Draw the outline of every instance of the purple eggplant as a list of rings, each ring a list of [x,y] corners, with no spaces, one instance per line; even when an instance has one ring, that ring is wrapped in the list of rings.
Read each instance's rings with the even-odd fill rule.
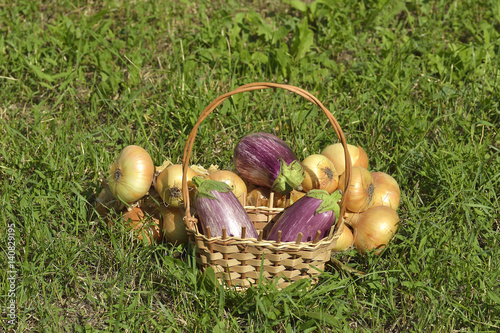
[[[308,193],[286,209],[271,229],[267,238],[269,240],[278,240],[278,231],[281,231],[281,241],[286,242],[296,241],[299,232],[303,234],[302,241],[313,241],[319,229],[321,233],[319,239],[326,237],[331,229],[340,213],[340,208],[338,202],[342,196],[340,191],[336,191],[330,195],[327,191],[315,189],[308,192]]]
[[[259,132],[247,135],[241,139],[235,147],[234,156],[235,167],[240,175],[252,184],[269,188],[273,191],[282,194],[286,194],[295,189],[301,190],[301,184],[304,178],[304,172],[301,165],[296,156],[290,148],[284,141],[273,135],[268,133]]]
[[[258,234],[253,224],[244,208],[226,183],[209,179],[204,179],[200,177],[193,177],[193,182],[197,187],[197,191],[194,198],[194,203],[205,234],[207,234],[207,227],[210,227],[210,235],[213,237],[219,237],[223,235],[222,229],[225,228],[227,237],[242,237],[242,227],[245,227],[246,231],[245,237],[252,238],[257,238]]]

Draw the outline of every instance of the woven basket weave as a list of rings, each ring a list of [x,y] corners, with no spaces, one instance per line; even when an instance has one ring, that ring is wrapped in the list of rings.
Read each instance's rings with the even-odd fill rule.
[[[191,215],[190,200],[188,193],[187,174],[191,153],[198,128],[205,118],[224,101],[235,94],[257,90],[276,88],[288,90],[305,98],[322,109],[333,127],[344,148],[346,164],[346,178],[349,183],[351,170],[351,161],[342,129],[332,114],[318,99],[308,92],[295,86],[271,83],[261,82],[244,85],[218,97],[203,110],[187,139],[183,154],[183,197],[186,210],[185,220],[190,242],[195,248],[197,265],[204,271],[209,267],[213,268],[220,283],[243,289],[259,282],[266,283],[274,280],[278,288],[283,288],[295,281],[305,278],[312,278],[312,283],[316,282],[315,277],[323,271],[326,263],[330,260],[332,248],[334,247],[343,227],[343,218],[345,211],[345,195],[342,199],[340,214],[336,223],[331,229],[328,237],[307,242],[289,242],[267,241],[264,237],[283,208],[272,208],[273,200],[269,200],[270,207],[261,207],[245,206],[247,213],[254,224],[259,234],[259,238],[231,237],[212,237],[201,233],[197,219]]]

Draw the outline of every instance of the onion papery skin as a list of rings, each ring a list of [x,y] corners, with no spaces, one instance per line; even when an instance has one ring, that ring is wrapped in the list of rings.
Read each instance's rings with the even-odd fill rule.
[[[182,185],[183,169],[181,164],[173,164],[164,169],[158,176],[156,180],[156,189],[162,199],[168,206],[176,208],[183,207]],[[195,186],[191,182],[192,178],[197,175],[195,171],[188,167],[187,177],[188,187],[190,192],[189,194],[190,198],[194,198],[196,190]]]
[[[361,213],[354,213],[346,210],[346,211],[344,214],[344,222],[350,226],[353,227],[355,226],[358,220]]]
[[[162,205],[160,208],[162,218],[161,225],[165,241],[174,245],[187,244],[188,242],[188,234],[186,229],[186,225],[184,219],[185,214],[184,211],[178,208],[171,207],[167,207]]]
[[[101,216],[108,225],[112,225],[112,216],[117,213],[121,211],[122,207],[122,202],[115,198],[109,190],[109,189],[105,187],[101,191],[96,199],[95,204],[95,208],[99,216]]]
[[[354,238],[353,233],[350,228],[346,225],[344,224],[342,232],[336,242],[336,244],[332,249],[333,252],[337,252],[344,251],[348,249],[353,246]]]
[[[263,187],[260,186],[251,190],[247,195],[246,205],[248,206],[261,207],[266,206],[264,207],[269,207],[269,203],[270,195],[271,192],[269,188]]]
[[[400,190],[399,186],[397,182],[393,177],[386,173],[382,172],[372,172],[371,174],[374,181],[374,189],[372,202],[371,206],[377,206],[382,205],[387,206],[397,211],[399,207],[401,196]]]
[[[287,144],[282,140],[272,134],[259,132],[247,135],[240,140],[236,146],[234,152],[234,161],[235,167],[239,175],[249,182],[256,185],[271,188],[273,191],[285,194],[296,188],[300,188],[304,176],[302,168],[296,156]]]
[[[148,191],[152,183],[155,172],[155,166],[150,156],[146,150],[139,146],[131,145],[124,148],[119,154],[114,162],[110,167],[107,182],[110,192],[118,199],[128,204],[130,204],[142,198]]]
[[[399,216],[394,210],[387,206],[375,206],[360,214],[358,219],[354,227],[354,246],[359,252],[364,253],[374,250],[376,255],[379,255],[382,251],[389,243],[396,233],[399,226]]]
[[[226,183],[231,189],[242,205],[246,206],[247,188],[246,184],[240,176],[233,172],[228,170],[220,170],[209,174],[208,177],[213,180],[220,181]]]
[[[148,217],[142,209],[138,207],[132,207],[131,209],[123,214],[123,223],[129,227],[132,228],[135,236],[139,240],[144,241],[149,244],[156,243],[161,243],[163,240],[163,236],[160,227],[160,221],[154,217],[150,216]]]
[[[348,211],[357,213],[366,211],[371,205],[374,188],[374,182],[370,172],[365,167],[353,167],[351,170],[351,177],[348,189],[345,188],[345,174],[341,174],[339,181],[339,189],[345,192],[346,195],[345,204]]]
[[[196,172],[197,176],[201,176],[203,177],[208,176],[210,172],[207,169],[200,165],[191,165],[190,168],[194,171]]]
[[[332,162],[338,175],[342,175],[345,171],[345,157],[344,148],[341,143],[336,143],[325,147],[321,153],[323,155],[329,158]],[[369,160],[365,150],[362,147],[349,144],[347,144],[348,151],[351,158],[351,167],[360,166],[368,169],[369,164]]]
[[[270,199],[271,193],[270,189],[263,187],[257,187],[250,191],[247,196],[247,206],[251,206],[260,207],[264,206],[266,207],[270,207]],[[285,195],[281,195],[277,193],[274,193],[273,207],[278,208],[285,208],[287,195],[290,197],[289,206],[296,202],[301,198],[307,193],[295,190],[292,190],[289,194]]]
[[[289,193],[289,198],[290,198],[288,206],[290,206],[296,202],[301,198],[306,195],[306,193],[300,191],[294,190]],[[286,201],[287,195],[275,195],[274,200],[274,207],[279,208],[286,208]]]
[[[199,186],[194,200],[196,207],[199,219],[201,223],[204,234],[207,235],[207,227],[210,228],[210,237],[217,237],[223,236],[223,229],[225,229],[227,237],[242,237],[242,227],[245,227],[245,238],[257,238],[258,234],[246,211],[229,187],[225,183],[212,180],[203,180]]]
[[[326,156],[319,154],[313,154],[306,157],[301,163],[304,170],[305,177],[302,183],[303,191],[307,192],[313,189],[321,189],[326,191],[331,194],[337,189],[338,185],[339,177],[332,162]]]

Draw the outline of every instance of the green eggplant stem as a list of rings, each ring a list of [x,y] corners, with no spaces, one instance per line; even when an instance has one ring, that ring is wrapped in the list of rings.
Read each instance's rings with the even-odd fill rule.
[[[306,196],[322,200],[322,202],[316,210],[315,214],[320,214],[327,211],[334,211],[336,220],[340,216],[340,207],[338,203],[342,196],[341,192],[338,190],[330,194],[326,190],[314,189],[307,192]]]
[[[210,179],[205,179],[198,176],[192,177],[192,181],[195,185],[197,187],[196,198],[201,197],[205,197],[211,199],[218,199],[210,193],[213,190],[224,193],[231,191],[230,186],[223,182]]]
[[[271,190],[275,192],[279,193],[283,195],[291,192],[292,190],[301,188],[301,184],[305,177],[304,172],[302,166],[299,161],[292,161],[289,166],[283,159],[280,159],[280,172],[273,184]]]

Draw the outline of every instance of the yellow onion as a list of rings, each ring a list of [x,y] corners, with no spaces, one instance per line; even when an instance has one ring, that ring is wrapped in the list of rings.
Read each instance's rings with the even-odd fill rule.
[[[333,162],[326,156],[319,154],[313,154],[306,157],[301,163],[304,171],[305,177],[302,183],[303,191],[307,192],[313,189],[320,189],[325,190],[330,194],[336,190],[338,186],[339,177],[335,169]]]
[[[400,203],[401,195],[398,183],[393,177],[386,173],[382,172],[372,172],[371,174],[374,181],[374,189],[372,202],[372,206],[377,206],[382,205],[390,207],[394,210],[397,211]]]
[[[332,161],[336,171],[338,175],[342,175],[345,170],[345,159],[344,148],[341,143],[338,143],[327,146],[320,154],[327,157]],[[356,166],[360,166],[368,169],[369,162],[368,157],[365,151],[362,147],[349,144],[347,146],[351,160],[352,167]]]
[[[155,171],[155,167],[149,154],[141,147],[135,145],[131,145],[124,148],[119,154],[117,158],[110,167],[107,182],[111,193],[118,199],[129,204],[138,200],[144,196],[148,191],[152,183]]]
[[[246,184],[243,179],[234,172],[227,170],[219,170],[211,173],[208,176],[210,179],[223,182],[227,184],[240,202],[244,207],[246,204],[247,188]]]
[[[183,206],[182,185],[183,169],[181,164],[173,164],[164,169],[158,176],[156,180],[156,189],[162,199],[168,206],[178,208]],[[189,195],[192,200],[195,192],[195,187],[191,181],[194,176],[197,176],[196,172],[190,168],[188,168],[187,177],[187,181],[190,192]]]
[[[353,240],[354,240],[352,231],[351,230],[348,226],[344,224],[343,229],[341,234],[337,240],[335,245],[332,249],[332,251],[337,252],[343,251],[348,249],[349,248],[353,245]]]
[[[186,229],[186,225],[184,221],[184,211],[178,208],[171,207],[161,206],[162,225],[162,229],[164,237],[166,242],[176,245],[182,244],[186,244],[188,241],[188,235]]]
[[[146,216],[145,212],[141,208],[137,207],[132,207],[131,209],[123,214],[123,221],[127,227],[130,227],[134,232],[134,234],[138,240],[146,241],[148,244],[152,244],[153,242],[160,243],[163,241],[163,237],[162,233],[160,229],[160,221],[155,217],[150,216]]]
[[[371,205],[374,187],[374,182],[370,172],[365,167],[352,167],[351,178],[349,184],[349,188],[345,188],[346,179],[345,174],[341,174],[339,181],[339,187],[347,196],[344,202],[347,209],[351,212],[362,212],[367,210]]]
[[[360,214],[357,222],[354,227],[354,246],[359,252],[364,253],[374,250],[377,255],[385,248],[394,236],[397,231],[399,224],[399,216],[394,210],[387,206],[375,206]]]

